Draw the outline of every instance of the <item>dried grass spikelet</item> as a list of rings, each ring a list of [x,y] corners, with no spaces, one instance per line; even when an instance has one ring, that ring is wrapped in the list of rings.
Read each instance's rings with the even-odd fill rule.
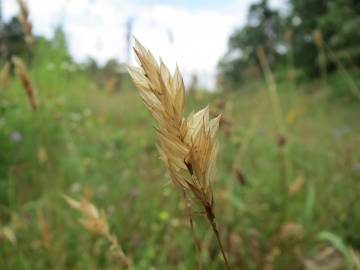
[[[25,40],[28,45],[32,45],[33,41],[32,30],[32,24],[29,18],[29,10],[27,5],[25,1],[23,0],[17,0],[20,9],[19,20],[25,34]]]
[[[162,159],[166,164],[173,182],[178,186],[186,190],[191,191],[202,204],[209,208],[213,208],[213,197],[211,183],[215,173],[216,158],[218,146],[215,137],[219,124],[220,116],[210,120],[208,107],[196,113],[192,113],[186,120],[183,116],[184,106],[185,89],[182,77],[177,67],[173,77],[162,61],[159,66],[150,51],[147,50],[136,40],[135,52],[140,62],[142,68],[129,67],[129,72],[139,90],[143,101],[158,124],[157,132],[160,140],[160,144],[158,148]]]
[[[231,135],[231,130],[233,125],[233,121],[230,116],[232,113],[231,114],[232,107],[232,103],[227,102],[224,98],[220,98],[215,104],[214,103],[215,107],[214,109],[210,110],[210,115],[211,117],[215,117],[221,114],[220,124],[219,122],[220,127],[224,132],[224,133],[227,137]]]
[[[97,209],[95,205],[94,205],[89,201],[83,198],[81,201],[77,201],[67,196],[64,196],[65,199],[70,206],[75,209],[80,211],[82,214],[82,218],[80,222],[88,231],[96,235],[105,235],[109,234],[109,228],[106,216],[104,212]]]
[[[323,37],[323,35],[321,31],[322,30],[316,29],[313,32],[313,39],[315,43],[319,48],[323,48],[324,44]]]
[[[288,124],[293,124],[303,115],[305,111],[305,107],[303,106],[297,106],[292,108],[288,111],[288,112],[286,116],[286,120]]]
[[[302,226],[302,225],[293,222],[290,222],[283,224],[280,229],[280,234],[279,232],[280,239],[285,240],[297,240],[301,239],[304,235],[304,230]]]
[[[15,67],[15,71],[17,75],[20,79],[23,87],[26,92],[28,100],[33,110],[36,110],[38,107],[38,102],[36,98],[36,90],[31,80],[26,66],[22,60],[19,57],[13,56],[12,61]]]
[[[111,234],[108,223],[106,215],[104,211],[100,210],[93,204],[87,199],[83,198],[79,201],[73,199],[69,197],[64,195],[64,198],[69,205],[71,207],[81,212],[82,216],[80,222],[84,227],[87,230],[95,235],[103,237],[107,239],[111,244],[111,251],[118,257],[122,264],[124,264],[128,267],[132,266],[131,260],[126,256],[115,235]]]
[[[118,82],[116,78],[115,77],[108,79],[106,82],[105,87],[106,93],[111,94],[113,93],[116,88],[116,86]]]
[[[304,177],[300,175],[293,181],[289,187],[288,192],[289,196],[293,196],[302,190],[303,187],[305,182]]]
[[[9,85],[10,73],[10,63],[8,62],[6,62],[1,71],[0,75],[0,79],[1,87],[3,90],[7,90]]]
[[[219,125],[220,115],[210,120],[209,111],[209,106],[196,113],[192,113],[186,120],[183,116],[184,110],[185,89],[183,79],[177,66],[173,76],[160,58],[160,64],[158,64],[151,52],[143,47],[136,39],[135,42],[135,53],[141,66],[140,68],[133,67],[129,67],[129,72],[140,93],[144,103],[156,121],[158,125],[156,129],[160,142],[158,148],[161,158],[166,165],[170,174],[172,182],[183,190],[192,193],[203,206],[210,222],[219,241],[215,220],[213,191],[211,184],[214,178],[218,148],[216,139],[216,135]],[[227,262],[220,242],[219,244],[224,257],[225,262],[228,268]]]
[[[292,42],[293,36],[293,30],[291,29],[287,29],[284,34],[284,38],[287,43],[290,44]]]
[[[39,164],[44,164],[48,159],[48,155],[47,150],[43,147],[39,147],[37,151],[37,157]]]
[[[16,242],[16,237],[13,231],[10,227],[6,226],[2,228],[0,228],[0,239],[1,237],[7,240],[12,244],[15,245],[17,241]]]
[[[37,211],[37,220],[39,229],[41,233],[41,240],[44,247],[48,249],[51,247],[52,241],[52,236],[50,232],[50,227],[47,219],[45,215],[43,210],[40,207]]]

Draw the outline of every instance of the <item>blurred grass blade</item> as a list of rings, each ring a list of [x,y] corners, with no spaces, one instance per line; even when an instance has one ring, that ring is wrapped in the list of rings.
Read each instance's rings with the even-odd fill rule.
[[[344,257],[346,261],[347,267],[347,269],[351,270],[355,266],[354,263],[353,257],[351,251],[345,244],[341,238],[337,235],[331,232],[325,231],[318,233],[318,239],[324,241],[328,242],[341,253]]]
[[[236,208],[240,210],[242,210],[246,209],[245,205],[241,199],[237,196],[232,194],[233,193],[228,193],[228,198],[231,204]]]
[[[308,227],[312,221],[314,208],[316,200],[316,194],[315,187],[313,183],[310,183],[307,189],[306,199],[305,203],[304,214],[304,222]]]

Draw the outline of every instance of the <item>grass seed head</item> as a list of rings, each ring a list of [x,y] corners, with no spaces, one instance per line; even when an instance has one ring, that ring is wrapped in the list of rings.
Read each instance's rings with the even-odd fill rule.
[[[215,174],[216,160],[218,148],[216,140],[216,135],[219,124],[220,116],[210,119],[208,106],[196,113],[192,113],[187,119],[183,118],[185,95],[185,88],[182,76],[177,66],[173,76],[160,58],[160,64],[155,59],[151,52],[145,48],[136,40],[134,50],[141,68],[129,67],[129,72],[140,93],[141,98],[150,112],[157,122],[158,126],[156,129],[160,140],[160,144],[158,148],[162,159],[165,163],[170,173],[171,178],[174,183],[184,189],[192,192],[200,202],[204,205],[212,208],[213,202],[211,183]]]
[[[28,45],[32,45],[33,41],[32,30],[32,23],[29,18],[29,10],[27,5],[25,1],[23,0],[17,0],[20,10],[19,17],[19,21],[25,34],[25,40]]]
[[[10,77],[10,66],[9,62],[6,62],[6,63],[3,67],[0,74],[0,80],[1,86],[3,90],[7,90],[9,85]]]
[[[2,228],[0,228],[0,237],[2,237],[7,240],[12,244],[15,245],[17,241],[16,242],[16,237],[13,231],[10,227],[6,226]]]
[[[322,48],[324,45],[323,35],[321,31],[319,29],[315,29],[313,32],[313,39],[317,47]]]
[[[96,206],[86,199],[82,199],[81,201],[77,201],[65,195],[64,198],[69,205],[71,207],[81,212],[82,216],[80,223],[84,226],[86,230],[96,235],[100,235],[105,236],[109,235],[109,228],[106,216],[104,211],[99,211]]]
[[[17,75],[20,79],[23,87],[26,92],[28,100],[33,110],[36,110],[38,107],[38,102],[36,96],[36,90],[31,80],[26,66],[22,60],[19,57],[13,56],[12,61],[15,67],[15,71]]]
[[[79,222],[83,225],[86,230],[95,235],[100,236],[108,240],[112,244],[110,249],[120,260],[121,264],[127,265],[130,270],[132,262],[125,254],[121,246],[118,241],[117,237],[113,234],[111,234],[108,223],[106,215],[104,211],[100,210],[93,204],[89,200],[84,197],[79,201],[73,199],[65,195],[64,194],[64,198],[69,205],[71,207],[81,212],[82,213],[82,217]]]

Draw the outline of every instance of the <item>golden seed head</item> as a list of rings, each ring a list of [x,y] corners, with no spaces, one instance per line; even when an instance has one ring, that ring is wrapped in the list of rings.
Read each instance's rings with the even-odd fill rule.
[[[324,43],[323,42],[323,37],[322,33],[319,29],[315,29],[313,32],[313,39],[315,43],[318,47],[323,47]]]
[[[9,85],[10,73],[10,66],[9,62],[6,62],[6,63],[3,67],[0,74],[0,80],[1,86],[3,90],[7,90]]]
[[[67,202],[69,206],[81,212],[83,217],[80,220],[80,222],[88,231],[97,235],[101,235],[105,236],[109,234],[109,228],[106,216],[104,211],[99,211],[92,203],[87,200],[83,198],[81,201],[77,201],[65,195],[64,198]]]
[[[80,219],[80,223],[84,226],[84,228],[95,235],[103,237],[108,240],[111,244],[110,250],[126,265],[130,267],[132,262],[125,254],[121,246],[120,245],[116,236],[110,233],[109,227],[107,219],[105,212],[101,210],[99,211],[97,207],[84,197],[79,201],[73,199],[65,195],[64,194],[64,198],[69,205],[71,207],[81,212],[83,217]]]
[[[16,244],[16,237],[13,231],[10,227],[6,226],[2,228],[0,228],[0,237],[2,237],[7,240],[14,245]]]
[[[20,9],[19,20],[19,21],[25,34],[25,39],[26,43],[30,45],[33,43],[32,28],[32,24],[30,20],[29,19],[29,10],[27,5],[25,1],[23,0],[17,0]]]
[[[19,57],[13,55],[12,60],[12,61],[14,65],[16,74],[20,79],[23,87],[27,95],[28,100],[33,110],[36,110],[38,107],[38,102],[36,96],[36,90],[30,78],[27,68],[25,64]]]
[[[186,120],[183,116],[184,109],[185,89],[183,79],[178,67],[177,67],[173,76],[160,58],[160,64],[158,64],[151,52],[143,47],[136,39],[134,49],[141,68],[129,67],[129,72],[135,84],[139,90],[144,103],[158,124],[157,131],[160,140],[159,151],[161,158],[165,163],[170,173],[171,178],[174,183],[184,189],[191,190],[196,197],[204,204],[212,206],[212,193],[211,182],[214,177],[217,153],[218,148],[215,136],[219,125],[220,116],[210,120],[208,107],[196,113],[192,113]]]

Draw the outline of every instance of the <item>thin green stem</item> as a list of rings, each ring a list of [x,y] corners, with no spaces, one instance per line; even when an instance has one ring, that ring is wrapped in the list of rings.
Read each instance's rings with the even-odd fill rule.
[[[225,265],[227,270],[230,270],[230,267],[224,250],[223,245],[221,241],[219,231],[218,231],[215,219],[215,217],[213,209],[211,206],[204,206],[205,209],[207,214],[207,217],[210,223],[217,240],[218,245],[221,251]]]

